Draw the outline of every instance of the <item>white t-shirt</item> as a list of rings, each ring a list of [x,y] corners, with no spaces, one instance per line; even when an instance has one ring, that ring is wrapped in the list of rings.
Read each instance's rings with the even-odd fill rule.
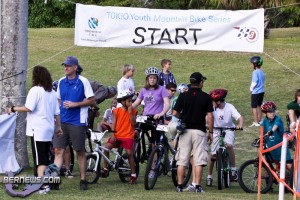
[[[234,127],[233,119],[238,120],[241,116],[240,114],[232,104],[228,103],[225,102],[225,105],[223,109],[215,108],[217,109],[213,112],[214,120],[214,127]]]
[[[107,123],[112,124],[112,109],[107,109],[104,114],[103,117],[104,118],[105,118]]]
[[[30,90],[27,96],[25,107],[32,111],[27,113],[27,121],[26,136],[33,136],[35,141],[51,141],[54,133],[54,116],[60,114],[57,96],[54,90],[50,92],[46,92],[43,87],[37,86],[33,86]]]
[[[118,94],[118,95],[122,92],[126,90],[128,90],[132,92],[133,94],[135,91],[134,82],[132,78],[129,77],[129,78],[122,77],[118,82],[117,86]],[[117,107],[121,107],[122,105],[123,104],[119,103],[118,102]]]

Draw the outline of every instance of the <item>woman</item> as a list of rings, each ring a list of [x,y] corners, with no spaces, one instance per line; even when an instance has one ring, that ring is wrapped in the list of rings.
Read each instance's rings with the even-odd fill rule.
[[[44,176],[45,170],[49,164],[49,153],[50,146],[54,132],[59,135],[63,133],[62,132],[60,122],[60,112],[57,97],[55,92],[52,88],[52,80],[51,76],[49,72],[45,67],[41,66],[34,66],[32,74],[32,88],[29,90],[26,101],[25,106],[12,106],[11,108],[7,108],[7,112],[8,114],[16,112],[27,112],[27,118],[26,135],[31,138],[32,151],[33,159],[34,163],[37,168],[37,175],[40,177]],[[48,185],[41,188],[40,193],[50,191],[49,186]]]
[[[165,87],[159,85],[158,77],[159,71],[156,67],[148,67],[145,72],[146,76],[146,81],[145,86],[141,89],[137,98],[133,104],[132,103],[133,108],[135,108],[139,105],[140,105],[142,101],[144,102],[143,115],[146,116],[152,116],[156,120],[161,119],[166,113],[169,109],[170,105],[170,102],[168,97],[169,95]],[[154,142],[153,134],[155,137],[155,130],[152,130],[151,136],[152,134],[152,137],[148,139],[151,143],[155,143]],[[143,129],[147,129],[149,130],[152,128],[143,123]]]

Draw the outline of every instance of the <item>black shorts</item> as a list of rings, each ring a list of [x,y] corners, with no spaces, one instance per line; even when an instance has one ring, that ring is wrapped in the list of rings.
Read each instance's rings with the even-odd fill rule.
[[[49,141],[34,141],[34,137],[31,137],[31,141],[32,151],[33,159],[35,166],[43,165],[48,166],[50,163],[49,153],[50,149],[51,142]]]
[[[264,92],[262,93],[256,94],[252,94],[251,97],[251,108],[257,108],[257,107],[262,105],[263,100],[264,96]]]

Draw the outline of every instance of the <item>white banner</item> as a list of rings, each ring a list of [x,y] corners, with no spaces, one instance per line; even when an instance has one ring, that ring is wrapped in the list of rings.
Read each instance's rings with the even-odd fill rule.
[[[133,48],[149,47],[151,48],[174,49],[222,51],[259,52],[263,52],[264,40],[264,9],[231,11],[227,10],[175,10],[153,9],[118,7],[105,7],[89,5],[76,4],[75,39],[75,45],[94,47],[110,47]]]
[[[2,114],[4,115],[0,115],[0,174],[3,173],[10,171],[14,172],[18,170],[20,167],[16,159],[15,154],[14,142],[15,138],[14,139],[16,127],[16,114],[12,114],[8,115],[9,114]]]

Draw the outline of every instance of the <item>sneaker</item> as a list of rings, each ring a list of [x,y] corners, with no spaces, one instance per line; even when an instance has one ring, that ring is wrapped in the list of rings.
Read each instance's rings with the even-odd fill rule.
[[[137,177],[135,176],[131,176],[130,179],[129,184],[136,184],[137,181]]]
[[[88,189],[87,186],[87,181],[85,180],[80,180],[80,190],[87,190]]]
[[[50,189],[49,185],[45,185],[41,186],[41,188],[36,192],[39,194],[47,194],[50,190]]]
[[[100,177],[105,178],[107,178],[109,176],[109,172],[107,168],[102,168],[100,173]]]
[[[195,192],[196,190],[195,186],[193,184],[189,184],[184,190],[184,191],[191,192]]]
[[[206,181],[206,186],[212,186],[213,178],[207,178]]]
[[[176,192],[183,192],[183,189],[178,186],[176,188]]]
[[[73,176],[70,170],[66,170],[65,174],[64,172],[66,178],[73,178]]]
[[[248,126],[251,127],[259,127],[261,125],[259,123],[253,122],[252,125]]]
[[[195,192],[198,193],[204,193],[204,191],[201,186],[197,189],[198,188],[195,188]]]
[[[150,170],[149,175],[148,173],[148,178],[153,179],[155,176],[155,171],[154,170]]]
[[[231,180],[233,181],[237,181],[238,179],[237,171],[236,170],[232,170],[231,173]]]

